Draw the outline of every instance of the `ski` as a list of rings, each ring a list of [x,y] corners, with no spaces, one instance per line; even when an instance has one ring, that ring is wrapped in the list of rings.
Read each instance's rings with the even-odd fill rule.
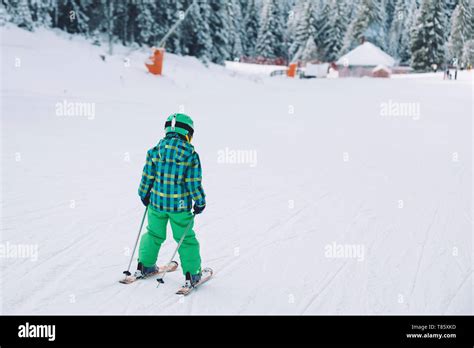
[[[127,276],[123,279],[119,280],[120,283],[125,284],[129,284],[133,283],[138,280],[141,280],[149,278],[153,276],[158,275],[162,273],[167,269],[167,272],[174,272],[178,268],[178,264],[176,261],[172,261],[171,263],[166,266],[159,266],[157,271],[153,272],[150,273],[144,276],[141,276],[137,277],[133,275]]]
[[[198,282],[193,286],[189,287],[184,285],[176,292],[177,295],[181,295],[185,296],[189,295],[192,291],[204,283],[210,280],[213,275],[213,270],[210,268],[204,268],[202,272],[202,276],[200,281]]]

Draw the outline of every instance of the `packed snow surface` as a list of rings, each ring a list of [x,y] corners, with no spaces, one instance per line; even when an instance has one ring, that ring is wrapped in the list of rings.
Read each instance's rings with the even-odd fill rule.
[[[384,65],[390,67],[395,65],[395,59],[370,42],[367,41],[362,44],[358,46],[337,60],[336,64],[341,65],[369,66],[373,66]]]
[[[165,54],[164,77],[149,75],[143,64],[150,52],[115,46],[115,55],[100,58],[107,48],[94,46],[84,39],[48,31],[29,32],[10,27],[1,31],[1,121],[1,312],[5,314],[395,314],[472,313],[472,72],[461,72],[458,81],[443,81],[442,73],[393,79],[320,79],[306,80],[238,74],[218,65],[203,66],[197,59]],[[166,115],[182,110],[195,118],[195,146],[201,157],[208,207],[196,220],[196,231],[201,244],[203,265],[214,268],[215,278],[185,299],[173,294],[184,283],[181,272],[170,273],[158,290],[154,278],[126,286],[118,282],[127,266],[144,209],[136,194],[146,153],[162,136]],[[166,263],[177,244],[170,238],[164,243],[158,264]],[[23,246],[23,255],[14,255]]]
[[[279,65],[265,65],[259,64],[243,63],[232,61],[225,61],[225,67],[229,70],[240,75],[244,75],[261,76],[261,75],[268,76],[273,72],[278,71],[286,71],[288,67]]]

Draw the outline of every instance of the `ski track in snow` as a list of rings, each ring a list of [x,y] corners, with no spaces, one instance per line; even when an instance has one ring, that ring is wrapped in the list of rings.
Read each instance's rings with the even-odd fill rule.
[[[348,263],[348,261],[345,261],[333,274],[329,276],[329,278],[326,282],[324,278],[324,285],[315,293],[311,299],[310,299],[308,304],[304,306],[303,313],[306,313],[308,310],[313,304],[320,296],[331,284],[346,266]]]
[[[429,74],[419,78],[296,80],[233,72],[218,66],[203,67],[196,59],[166,54],[164,77],[149,76],[142,65],[150,53],[117,46],[116,55],[103,62],[98,57],[104,50],[79,39],[40,30],[33,34],[10,26],[2,35],[2,161],[1,242],[36,244],[39,252],[37,262],[19,258],[1,258],[1,311],[6,314],[377,314],[472,314],[472,119],[467,111],[472,105],[472,73],[461,72],[459,81],[442,81],[441,75]],[[195,145],[203,163],[208,208],[195,222],[204,265],[214,268],[214,278],[186,298],[173,294],[184,282],[181,270],[168,274],[158,289],[155,277],[128,285],[118,284],[129,259],[143,210],[136,193],[147,148],[153,146],[162,135],[162,124],[165,116],[182,106],[196,119]],[[420,120],[380,116],[380,104],[389,101],[420,103]],[[96,118],[57,117],[54,106],[64,100],[95,103]],[[257,151],[257,165],[218,163],[217,152],[225,149]],[[364,246],[363,259],[328,257],[324,249],[332,244]],[[168,238],[161,248],[158,265],[167,262],[176,245],[168,229]],[[22,68],[14,68],[15,57],[22,57]],[[129,56],[132,66],[124,69],[123,58]],[[459,153],[459,161],[451,161],[453,152]]]
[[[419,256],[414,277],[413,283],[412,285],[410,294],[413,295],[415,289],[422,260],[423,260],[424,252],[426,244],[427,243],[429,234],[438,213],[438,209],[436,209],[433,214],[433,217],[429,225],[426,230],[424,239],[421,246],[421,251],[419,252]]]
[[[463,280],[462,280],[457,288],[454,293],[449,300],[446,306],[446,308],[443,312],[443,314],[447,314],[451,305],[451,304],[467,282],[472,276],[473,271],[472,270],[468,273],[467,273]]]

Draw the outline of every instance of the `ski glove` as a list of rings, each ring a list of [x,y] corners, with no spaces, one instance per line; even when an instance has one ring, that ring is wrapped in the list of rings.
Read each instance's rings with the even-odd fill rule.
[[[141,198],[141,200],[144,206],[148,206],[150,202],[150,195],[148,195],[143,198]]]
[[[193,212],[196,215],[202,213],[203,209],[204,210],[206,206],[207,205],[199,206],[195,204],[194,203]]]

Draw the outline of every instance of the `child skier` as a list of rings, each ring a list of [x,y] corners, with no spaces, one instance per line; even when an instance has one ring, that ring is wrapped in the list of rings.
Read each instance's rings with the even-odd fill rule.
[[[148,151],[139,189],[139,195],[144,205],[148,207],[148,224],[147,231],[140,240],[138,265],[136,275],[146,275],[157,271],[156,263],[161,244],[165,241],[168,221],[170,222],[174,239],[178,242],[184,233],[187,233],[178,251],[187,285],[194,286],[201,278],[201,262],[199,244],[193,229],[194,219],[194,214],[200,214],[206,207],[205,194],[201,185],[202,177],[202,171],[199,157],[191,144],[194,128],[192,119],[188,115],[178,113],[169,116],[165,124],[166,136],[154,147]]]

